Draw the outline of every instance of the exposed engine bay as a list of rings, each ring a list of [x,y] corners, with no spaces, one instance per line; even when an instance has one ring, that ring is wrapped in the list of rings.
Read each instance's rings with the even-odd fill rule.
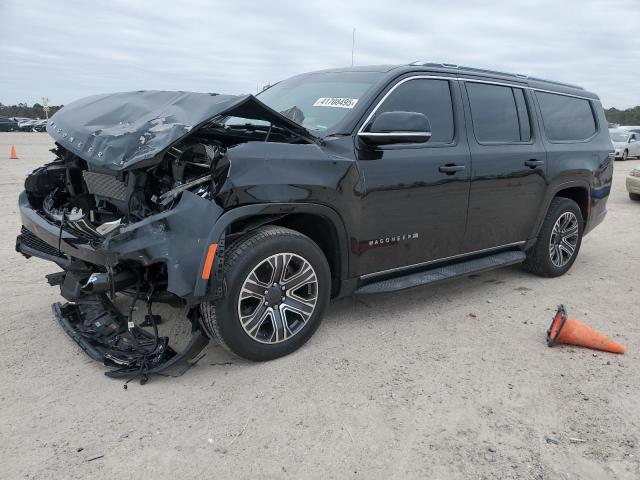
[[[32,206],[40,209],[49,220],[72,230],[88,240],[96,240],[106,238],[123,226],[140,221],[152,215],[173,208],[182,193],[188,190],[206,200],[216,201],[215,197],[226,178],[230,165],[226,153],[228,148],[251,141],[287,141],[287,131],[272,126],[268,128],[249,124],[231,127],[218,124],[210,124],[200,129],[181,142],[167,149],[157,164],[130,171],[113,172],[90,168],[84,160],[59,145],[51,151],[57,156],[56,160],[35,170],[26,180],[25,188]],[[289,134],[289,140],[299,140],[297,136]]]
[[[28,176],[19,202],[24,225],[15,248],[25,255],[43,258],[58,264],[63,271],[47,276],[50,285],[60,286],[61,294],[69,303],[52,305],[54,315],[63,328],[92,358],[117,369],[106,374],[116,377],[147,376],[174,366],[181,372],[209,341],[199,322],[197,301],[214,299],[223,291],[219,278],[196,298],[193,283],[200,268],[200,251],[209,241],[211,225],[223,212],[229,200],[224,188],[231,167],[228,152],[239,145],[251,142],[309,143],[313,140],[297,125],[252,98],[226,97],[214,105],[233,105],[194,127],[177,121],[167,124],[167,116],[145,122],[147,129],[132,123],[125,135],[120,131],[105,137],[106,129],[69,133],[59,126],[66,123],[65,108],[52,117],[50,125],[57,146],[51,151],[57,157]],[[168,337],[159,337],[157,325],[161,319],[151,311],[155,301],[169,302],[186,307],[192,326],[192,339],[185,351],[177,353],[168,344]],[[107,158],[110,147],[122,142],[127,134],[136,161]],[[136,325],[132,319],[138,301],[146,305],[145,326]],[[120,313],[113,300],[122,293],[132,300],[128,312]],[[219,243],[214,271],[220,270],[224,253],[224,234]],[[243,122],[244,118],[261,120]]]

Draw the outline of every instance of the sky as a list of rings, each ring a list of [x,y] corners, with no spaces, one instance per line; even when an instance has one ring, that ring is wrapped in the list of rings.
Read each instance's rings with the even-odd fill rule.
[[[640,103],[640,0],[413,0],[325,0],[321,1],[167,0],[0,0],[0,103],[39,102],[44,95],[54,106],[96,93],[147,89],[180,90],[234,94],[255,92],[263,86],[303,72],[351,65],[352,30],[355,28],[354,65],[405,64],[418,60],[452,63],[519,73],[576,84],[599,94],[604,107],[629,108]]]

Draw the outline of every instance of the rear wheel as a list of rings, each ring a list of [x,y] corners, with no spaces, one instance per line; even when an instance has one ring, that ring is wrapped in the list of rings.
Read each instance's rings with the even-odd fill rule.
[[[556,197],[552,201],[539,234],[536,244],[527,253],[527,258],[524,265],[528,270],[537,275],[545,277],[556,277],[565,273],[570,269],[576,258],[580,247],[584,225],[580,208],[575,201],[566,198]]]
[[[212,336],[217,337],[226,348],[247,359],[258,361],[270,360],[290,353],[301,347],[313,334],[319,325],[330,296],[331,278],[329,267],[322,251],[312,240],[296,231],[276,226],[265,226],[248,234],[232,245],[225,256],[225,275],[226,293],[224,298],[214,304],[206,303],[201,305],[201,320],[204,328]]]
[[[632,193],[630,191],[629,196],[629,198],[634,201],[640,201],[640,194]]]

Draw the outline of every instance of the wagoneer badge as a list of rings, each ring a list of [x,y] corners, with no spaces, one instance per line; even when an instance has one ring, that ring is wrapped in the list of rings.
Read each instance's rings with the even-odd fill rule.
[[[371,249],[387,246],[396,245],[401,242],[418,239],[420,234],[416,233],[410,233],[408,234],[400,234],[387,236],[358,242],[356,239],[352,238],[351,245],[352,243],[352,251],[359,254]]]

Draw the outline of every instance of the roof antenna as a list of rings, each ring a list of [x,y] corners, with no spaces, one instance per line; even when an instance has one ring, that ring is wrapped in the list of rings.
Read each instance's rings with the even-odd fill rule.
[[[355,38],[355,31],[356,31],[355,27],[353,27],[352,36],[352,41],[351,60],[351,64],[352,68],[354,64],[354,56]]]

